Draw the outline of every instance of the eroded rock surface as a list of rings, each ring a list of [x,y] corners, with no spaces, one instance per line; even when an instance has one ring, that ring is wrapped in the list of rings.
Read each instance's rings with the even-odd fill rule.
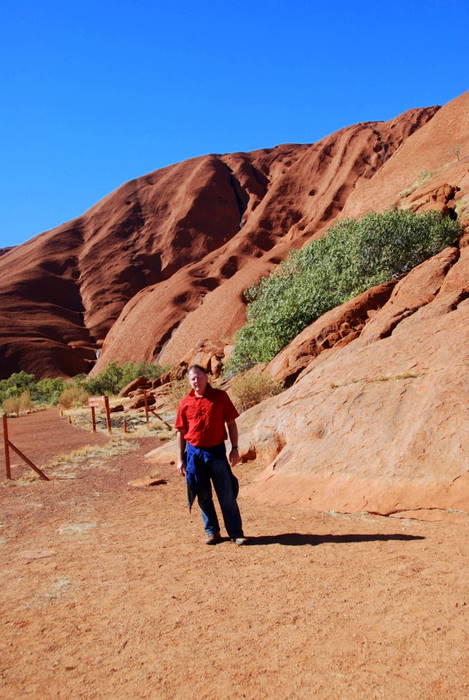
[[[21,368],[39,376],[72,375],[92,368],[98,348],[102,351],[95,370],[103,369],[110,361],[158,361],[164,365],[180,361],[195,344],[206,337],[226,341],[244,322],[243,290],[272,269],[294,247],[299,247],[335,219],[360,181],[372,181],[389,158],[413,134],[435,116],[437,108],[411,110],[389,122],[372,122],[348,127],[312,145],[287,145],[246,153],[204,156],[171,166],[124,184],[80,217],[2,253],[0,257],[0,370],[2,378]]]

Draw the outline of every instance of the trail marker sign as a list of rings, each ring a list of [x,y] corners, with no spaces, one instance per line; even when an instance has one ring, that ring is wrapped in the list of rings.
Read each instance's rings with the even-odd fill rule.
[[[104,409],[106,414],[106,421],[108,433],[112,434],[112,426],[111,421],[109,404],[109,400],[108,396],[97,396],[88,398],[88,405],[91,409],[92,427],[93,432],[96,432],[96,420],[95,409]]]

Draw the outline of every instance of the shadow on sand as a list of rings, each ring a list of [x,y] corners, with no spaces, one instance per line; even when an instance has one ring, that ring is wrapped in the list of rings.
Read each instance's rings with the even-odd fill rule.
[[[296,533],[283,533],[283,534],[249,537],[244,546],[250,546],[279,544],[287,546],[298,546],[309,545],[314,546],[326,543],[350,543],[363,542],[386,541],[405,541],[422,540],[426,538],[422,536],[407,535],[402,533],[388,534],[369,534],[319,535]]]

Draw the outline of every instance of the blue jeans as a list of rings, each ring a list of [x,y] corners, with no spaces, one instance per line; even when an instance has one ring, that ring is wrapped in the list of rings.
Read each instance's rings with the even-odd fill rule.
[[[223,459],[215,458],[204,465],[200,472],[200,483],[198,491],[198,502],[201,512],[205,530],[208,535],[220,533],[220,527],[213,501],[211,483],[212,481],[220,505],[226,530],[230,538],[236,538],[243,537],[243,533],[241,517],[233,487],[233,483],[227,462]]]

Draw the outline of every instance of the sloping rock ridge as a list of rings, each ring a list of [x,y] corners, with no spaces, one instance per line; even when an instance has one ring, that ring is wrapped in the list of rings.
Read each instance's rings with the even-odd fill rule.
[[[0,377],[21,369],[35,373],[37,377],[75,374],[90,370],[100,349],[96,372],[111,361],[142,360],[172,363],[187,355],[188,348],[205,338],[221,339],[231,336],[243,323],[245,311],[242,292],[281,261],[292,247],[299,247],[326,228],[343,209],[354,190],[373,181],[392,156],[438,115],[438,107],[411,110],[389,122],[372,122],[348,127],[312,145],[287,145],[246,153],[204,156],[170,166],[127,183],[78,218],[2,253],[0,260]]]
[[[255,459],[266,467],[264,472],[245,489],[247,493],[272,504],[298,503],[315,509],[347,513],[360,512],[428,519],[454,519],[469,514],[469,295],[469,236],[467,232],[460,248],[448,248],[416,268],[400,281],[389,295],[389,289],[375,288],[372,298],[389,297],[366,321],[359,336],[346,344],[337,344],[312,355],[290,388],[243,413],[239,419],[241,456],[244,462]],[[296,338],[266,369],[275,377],[289,363],[286,357],[290,352],[294,366],[302,356],[298,349],[317,335],[317,331],[368,307],[371,300],[363,295],[354,308],[348,303],[314,323],[299,342]],[[166,462],[176,455],[176,446],[167,444],[149,454],[151,461]]]
[[[465,231],[457,247],[449,247],[411,271],[404,279],[375,288],[318,318],[274,358],[265,371],[291,385],[286,391],[248,410],[240,416],[240,444],[244,460],[257,459],[266,469],[247,489],[253,495],[274,504],[301,503],[315,509],[345,513],[368,512],[389,516],[431,519],[457,519],[469,515],[469,203],[469,131],[467,127],[469,92],[439,110],[432,119],[407,139],[369,182],[360,181],[348,197],[340,216],[359,216],[370,210],[380,211],[396,205],[415,209],[438,208],[461,221]],[[165,460],[174,448],[167,445],[151,458]]]

